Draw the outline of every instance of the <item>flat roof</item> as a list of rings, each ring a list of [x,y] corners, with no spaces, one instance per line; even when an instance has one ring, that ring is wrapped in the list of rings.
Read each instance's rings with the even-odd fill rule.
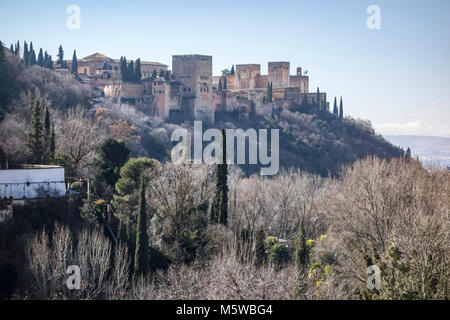
[[[1,170],[5,170],[24,169],[48,169],[59,168],[63,168],[65,167],[54,165],[49,165],[31,164],[15,164],[9,166],[8,169],[0,169]]]

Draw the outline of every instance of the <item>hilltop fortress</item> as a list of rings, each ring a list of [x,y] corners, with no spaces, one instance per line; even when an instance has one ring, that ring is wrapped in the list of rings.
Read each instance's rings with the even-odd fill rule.
[[[287,108],[294,104],[307,104],[315,105],[320,109],[330,110],[325,92],[309,92],[309,77],[303,74],[300,67],[296,68],[296,74],[290,75],[290,62],[268,62],[268,75],[262,75],[260,64],[237,64],[234,72],[218,76],[212,76],[212,56],[194,54],[188,55],[172,55],[172,70],[168,70],[168,66],[160,63],[141,61],[141,79],[137,81],[124,81],[120,75],[120,60],[115,60],[101,54],[97,53],[78,60],[78,72],[76,76],[79,81],[93,85],[99,95],[109,96],[117,100],[130,102],[144,107],[148,114],[165,119],[171,117],[179,117],[214,122],[217,112],[233,111],[248,115],[264,105],[271,105],[274,109]],[[66,73],[64,69],[59,69],[60,73]],[[72,61],[67,61],[68,69]]]

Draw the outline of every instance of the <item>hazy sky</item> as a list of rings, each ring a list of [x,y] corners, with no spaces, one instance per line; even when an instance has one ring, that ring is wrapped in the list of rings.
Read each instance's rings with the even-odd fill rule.
[[[223,68],[230,68],[232,64],[260,63],[264,75],[267,71],[267,61],[290,61],[292,75],[298,65],[310,73],[310,91],[315,92],[317,87],[328,93],[328,100],[332,103],[334,96],[343,96],[345,115],[371,120],[378,132],[385,134],[409,134],[450,136],[450,0],[355,0],[351,1],[337,0],[260,0],[254,1],[242,0],[136,1],[61,1],[10,1],[0,0],[0,39],[8,46],[15,41],[32,40],[34,46],[49,51],[55,59],[58,46],[62,44],[68,59],[76,48],[79,59],[97,51],[114,58],[124,55],[129,59],[140,58],[144,60],[161,62],[170,66],[172,54],[200,53],[213,56],[213,72],[218,75]],[[377,5],[381,11],[381,30],[369,30],[365,24],[369,16],[365,11],[369,5]],[[81,10],[81,29],[69,30],[65,22],[69,16],[66,11],[69,5],[77,5]]]

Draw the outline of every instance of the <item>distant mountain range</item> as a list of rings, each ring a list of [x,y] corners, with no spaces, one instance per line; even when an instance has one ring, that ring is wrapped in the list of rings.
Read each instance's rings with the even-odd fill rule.
[[[402,148],[405,150],[409,147],[413,156],[417,156],[425,163],[431,163],[440,165],[442,167],[450,166],[450,137],[425,136],[403,135],[386,135],[385,138],[393,144]]]

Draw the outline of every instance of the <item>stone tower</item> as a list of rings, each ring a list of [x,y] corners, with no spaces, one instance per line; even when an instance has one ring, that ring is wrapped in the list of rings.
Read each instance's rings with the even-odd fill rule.
[[[258,64],[242,64],[240,65],[236,65],[236,87],[242,89],[252,89],[256,88],[256,80],[259,75],[260,77],[260,65]]]
[[[269,83],[272,82],[273,88],[284,88],[289,87],[290,73],[290,63],[288,62],[268,62],[268,79]]]
[[[172,58],[172,71],[174,80],[180,82],[183,86],[183,95],[190,110],[195,119],[202,120],[214,121],[214,111],[212,105],[212,56],[193,54],[190,55],[174,55]]]

